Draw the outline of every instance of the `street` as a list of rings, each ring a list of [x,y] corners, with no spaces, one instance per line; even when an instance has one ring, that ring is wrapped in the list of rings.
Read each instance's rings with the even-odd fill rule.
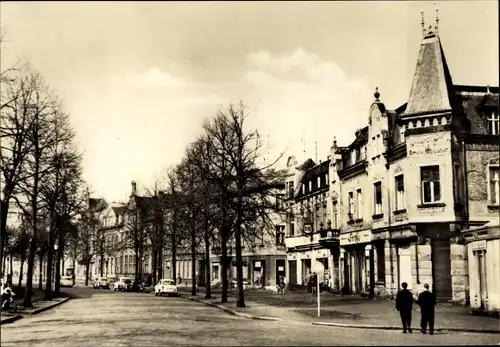
[[[433,336],[417,333],[403,334],[399,331],[365,330],[313,326],[306,323],[290,323],[252,320],[228,315],[220,310],[179,297],[156,297],[152,294],[128,293],[81,288],[67,290],[78,297],[62,305],[49,311],[1,327],[1,346],[123,346],[154,345],[160,346],[171,345],[414,345],[497,344],[500,340],[500,335],[460,333],[439,333]]]

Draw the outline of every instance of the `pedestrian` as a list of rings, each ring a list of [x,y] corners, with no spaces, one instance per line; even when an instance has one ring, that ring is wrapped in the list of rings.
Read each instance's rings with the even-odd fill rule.
[[[427,324],[429,327],[429,331],[430,335],[434,335],[434,325],[435,311],[436,299],[434,293],[429,291],[429,286],[426,282],[424,285],[425,290],[419,294],[417,303],[420,307],[421,311],[421,332],[426,335]]]
[[[315,274],[314,272],[311,278],[311,280],[312,294],[314,295],[316,293],[317,289],[318,280],[316,272]]]
[[[396,310],[399,311],[402,323],[403,329],[403,333],[408,333],[406,332],[412,333],[411,323],[412,317],[413,294],[407,289],[408,284],[404,281],[401,285],[403,289],[398,292],[396,299]]]

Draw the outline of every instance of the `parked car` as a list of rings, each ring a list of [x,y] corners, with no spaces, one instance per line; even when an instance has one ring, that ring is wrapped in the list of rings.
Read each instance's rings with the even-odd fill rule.
[[[177,296],[178,294],[178,288],[173,279],[161,279],[156,285],[154,288],[155,294],[157,296],[163,296],[161,295],[166,294],[169,296]]]
[[[109,289],[110,287],[110,282],[108,278],[104,277],[99,277],[101,278],[96,279],[93,284],[94,289],[101,289],[99,288]]]
[[[117,282],[114,283],[114,291],[130,291],[132,288],[132,279],[128,277],[120,277]]]
[[[73,287],[73,280],[71,276],[61,276],[60,281],[60,287]]]

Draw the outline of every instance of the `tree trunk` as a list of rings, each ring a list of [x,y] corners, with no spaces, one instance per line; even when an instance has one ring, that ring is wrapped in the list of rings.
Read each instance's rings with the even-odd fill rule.
[[[205,294],[205,299],[211,299],[211,275],[210,252],[210,243],[208,225],[208,216],[205,216],[205,230],[204,234],[205,252],[205,271],[206,275]]]
[[[44,254],[40,253],[39,256],[39,289],[40,291],[43,290],[43,264]]]
[[[18,280],[18,287],[21,288],[22,286],[23,275],[25,259],[23,256],[21,259],[21,263],[20,272]]]
[[[2,263],[3,269],[4,267],[5,255],[4,251],[5,251],[6,244],[7,230],[7,220],[8,216],[9,200],[8,202],[6,198],[4,202],[4,200],[0,201],[0,260]],[[4,272],[2,270],[2,276]]]
[[[195,297],[197,293],[196,282],[196,233],[194,221],[195,221],[195,217],[194,212],[193,212],[191,224],[191,260],[192,270],[191,268],[192,275],[191,273],[192,281],[192,291],[191,295]]]
[[[100,257],[100,276],[102,277],[106,276],[104,274],[104,252],[101,252]]]
[[[138,250],[136,250],[135,253],[135,277],[136,283],[139,279],[139,257]]]
[[[85,266],[85,286],[88,286],[89,281],[90,269],[90,261],[88,261]]]
[[[164,245],[160,244],[158,250],[158,255],[157,264],[158,270],[157,277],[157,281],[163,278],[163,268],[164,264],[163,251],[163,246]]]
[[[242,250],[241,245],[241,230],[242,218],[241,214],[242,214],[241,208],[242,204],[241,198],[240,196],[238,200],[237,213],[237,219],[235,231],[235,246],[237,274],[237,307],[245,307],[245,302],[244,298],[243,285]]]
[[[10,277],[12,280],[13,272],[13,257],[11,253],[10,258],[10,267],[9,271],[10,273]]]
[[[156,245],[152,250],[152,265],[153,273],[152,273],[154,285],[155,284],[157,283],[158,269],[158,250]]]
[[[72,258],[73,274],[72,283],[74,287],[76,280],[76,276],[77,272],[76,269],[76,265],[77,251],[78,251],[77,247],[77,243],[75,240],[75,244],[73,250]]]
[[[63,240],[59,239],[59,243],[58,241],[59,246],[56,252],[56,256],[55,275],[55,297],[59,297],[60,295],[60,288],[61,268],[61,260],[63,252],[63,246],[61,241]]]
[[[223,303],[227,303],[228,299],[228,263],[227,246],[226,241],[224,236],[222,236],[221,239],[221,270],[222,268],[221,275],[222,289],[221,298],[221,302]],[[226,231],[224,230],[224,235]]]
[[[176,239],[176,237],[175,228],[172,232],[171,238],[172,244],[172,274],[174,282],[177,284],[177,263],[176,265],[177,258]],[[175,214],[174,216],[174,225],[175,223]]]
[[[45,296],[45,300],[52,300],[52,277],[53,257],[53,253],[54,255],[53,248],[54,246],[53,233],[51,229],[49,233],[48,247],[46,269],[46,281]]]

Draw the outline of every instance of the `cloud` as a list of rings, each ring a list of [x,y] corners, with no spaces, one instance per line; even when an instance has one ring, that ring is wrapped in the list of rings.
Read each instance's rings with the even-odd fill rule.
[[[128,74],[128,79],[130,83],[140,86],[154,86],[170,88],[176,88],[185,87],[189,84],[183,79],[174,77],[167,73],[162,71],[157,67],[153,67],[146,72],[142,73],[133,72]]]
[[[277,151],[287,148],[301,161],[305,145],[308,157],[315,158],[315,142],[318,143],[318,159],[325,159],[335,135],[341,144],[347,144],[353,140],[355,130],[366,125],[368,118],[368,109],[373,99],[373,89],[365,79],[348,75],[336,62],[323,59],[318,55],[299,47],[285,54],[274,54],[266,50],[260,50],[247,55],[248,69],[243,76],[244,82],[253,88],[255,98],[260,100],[256,118],[252,120],[252,125],[260,128],[262,132],[270,134]],[[301,138],[306,138],[304,145]]]

